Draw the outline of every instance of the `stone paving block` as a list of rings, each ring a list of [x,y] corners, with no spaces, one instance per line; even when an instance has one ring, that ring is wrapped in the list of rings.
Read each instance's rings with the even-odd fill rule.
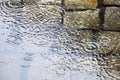
[[[120,0],[104,0],[104,2],[103,3],[107,5],[120,5]]]
[[[97,6],[97,0],[65,0],[65,5],[66,9],[95,9]]]
[[[97,32],[96,34],[98,45],[99,43],[99,48],[97,49],[97,53],[107,54],[111,53],[109,54],[120,54],[120,35],[119,37],[120,33],[118,32],[105,31],[103,32]]]
[[[22,0],[25,2],[23,3],[30,4],[50,4],[55,5],[53,4],[61,5],[61,2],[63,1],[59,0]]]
[[[88,10],[86,11],[72,12],[65,12],[64,21],[64,27],[69,28],[73,28],[88,29],[99,29],[99,11],[97,10]]]
[[[118,7],[107,7],[105,11],[105,18],[104,29],[107,30],[120,30],[120,8]]]

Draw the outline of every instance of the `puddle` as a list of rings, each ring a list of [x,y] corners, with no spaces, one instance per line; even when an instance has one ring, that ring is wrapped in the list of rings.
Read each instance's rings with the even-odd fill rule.
[[[119,60],[120,62],[120,56],[118,55],[106,55],[98,54],[96,50],[101,47],[101,43],[105,45],[109,44],[110,40],[109,37],[108,37],[103,40],[103,38],[98,42],[94,39],[94,35],[92,31],[90,30],[77,30],[75,29],[71,30],[63,28],[63,27],[61,23],[62,15],[61,17],[62,10],[59,6],[45,5],[28,5],[22,6],[20,2],[18,1],[14,2],[6,1],[0,2],[0,35],[0,68],[0,80],[54,80],[119,80],[120,78],[120,65]]]

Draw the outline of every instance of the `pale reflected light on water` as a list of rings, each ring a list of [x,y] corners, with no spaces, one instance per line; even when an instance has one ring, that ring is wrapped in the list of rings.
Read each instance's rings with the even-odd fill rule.
[[[100,43],[92,40],[93,35],[92,31],[82,30],[75,30],[63,29],[61,25],[61,11],[60,7],[56,6],[50,6],[52,5],[47,6],[41,5],[27,5],[22,7],[20,3],[18,2],[17,2],[4,1],[0,3],[0,46],[0,80],[54,80],[119,80],[120,78],[120,56],[118,55],[113,56],[113,55],[106,56],[96,53],[96,49],[100,48]],[[107,44],[108,44],[110,39],[105,37],[106,38],[100,40],[101,44],[103,42]]]

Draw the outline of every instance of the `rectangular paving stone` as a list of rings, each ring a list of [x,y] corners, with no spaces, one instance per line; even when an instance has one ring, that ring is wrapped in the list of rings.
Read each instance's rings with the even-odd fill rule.
[[[65,8],[68,9],[95,9],[97,5],[97,0],[65,0]]]
[[[29,4],[49,4],[56,5],[54,4],[61,5],[61,0],[23,0],[24,3]]]
[[[120,0],[103,0],[104,2],[103,3],[107,5],[120,5]]]
[[[120,8],[118,7],[107,7],[105,11],[105,16],[104,29],[107,30],[120,30]]]
[[[97,49],[96,48],[97,53],[106,54],[120,54],[120,32],[114,32],[108,31],[105,31],[101,32],[96,32],[97,42],[99,45]]]
[[[67,28],[73,28],[88,29],[99,29],[99,11],[97,10],[88,10],[86,11],[71,12],[65,12],[64,19],[64,27]]]

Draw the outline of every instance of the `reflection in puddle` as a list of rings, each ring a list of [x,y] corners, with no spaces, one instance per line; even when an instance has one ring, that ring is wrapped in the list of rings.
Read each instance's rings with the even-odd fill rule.
[[[63,29],[61,26],[61,8],[57,6],[45,5],[31,5],[23,6],[23,8],[19,2],[13,2],[7,1],[5,2],[1,2],[0,5],[0,38],[1,40],[0,45],[2,45],[0,48],[0,80],[34,80],[32,79],[39,80],[90,80],[88,79],[95,80],[116,80],[120,79],[120,65],[119,60],[120,62],[120,57],[119,55],[115,56],[107,55],[109,56],[101,56],[95,52],[101,47],[101,44],[105,46],[106,46],[110,43],[111,39],[108,37],[104,36],[100,36],[98,41],[93,41],[93,34],[91,30],[71,30]]]

